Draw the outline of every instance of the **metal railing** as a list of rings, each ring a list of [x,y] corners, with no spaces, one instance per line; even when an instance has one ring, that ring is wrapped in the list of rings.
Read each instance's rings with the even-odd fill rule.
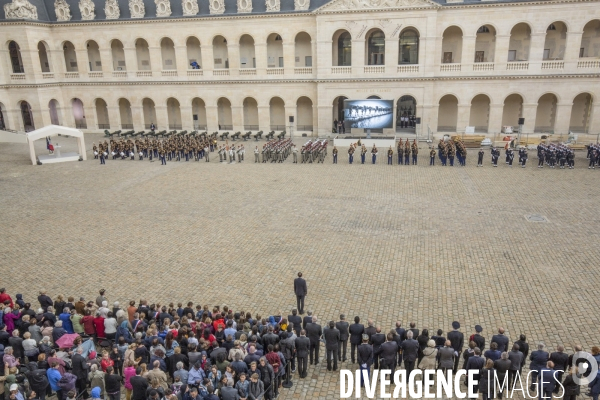
[[[133,124],[121,124],[121,129],[133,129]]]
[[[286,129],[286,126],[284,125],[270,125],[270,129],[276,131],[282,131]]]
[[[169,129],[181,130],[182,129],[182,125],[172,124],[170,124],[168,125]]]
[[[311,125],[299,125],[294,129],[297,131],[313,131],[313,126]]]
[[[219,131],[220,130],[233,130],[233,129],[232,125],[220,125]]]
[[[244,125],[244,130],[250,130],[250,131],[254,130],[258,130],[259,128],[259,126],[257,125]]]
[[[85,121],[79,122],[76,121],[75,125],[77,129],[87,129],[87,123]]]
[[[110,129],[110,124],[98,124],[98,129]]]

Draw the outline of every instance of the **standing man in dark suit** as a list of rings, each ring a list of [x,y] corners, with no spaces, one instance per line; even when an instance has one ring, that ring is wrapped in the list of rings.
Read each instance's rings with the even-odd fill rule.
[[[392,333],[388,333],[386,338],[386,342],[381,345],[377,353],[374,353],[374,356],[380,358],[380,369],[389,369],[393,372],[396,368],[396,358],[398,351],[398,345],[393,334]]]
[[[77,377],[76,384],[77,389],[78,393],[83,393],[83,398],[85,399],[89,398],[89,396],[86,389],[87,385],[87,381],[89,365],[87,364],[85,359],[82,355],[83,351],[83,347],[78,347],[77,352],[72,358],[72,373]]]
[[[373,349],[369,343],[369,338],[367,334],[362,334],[362,344],[358,346],[357,355],[357,360],[359,365],[361,377],[361,387],[364,387],[363,371],[367,371],[368,377],[370,381],[370,368],[373,362]]]
[[[451,342],[451,346],[457,354],[455,354],[454,367],[453,372],[456,373],[460,357],[459,356],[462,352],[463,347],[464,343],[464,336],[462,332],[458,331],[460,328],[460,323],[456,321],[452,322],[453,331],[448,333],[447,338]]]
[[[307,362],[310,349],[310,340],[306,336],[306,330],[302,329],[299,337],[295,339],[296,353],[298,364],[298,370],[300,378],[306,378],[307,374]]]
[[[531,391],[535,390],[533,384],[537,382],[538,375],[541,370],[545,368],[549,359],[549,355],[544,349],[545,346],[542,342],[537,345],[538,350],[532,352],[529,358],[531,362],[530,364],[531,378],[532,385],[531,383],[530,389]],[[552,391],[554,388],[552,386]]]
[[[410,331],[414,332],[413,333],[413,339],[414,337],[416,341],[416,339],[420,333],[419,329],[416,328],[416,324],[414,322],[410,322],[409,326],[410,326],[409,332]]]
[[[523,367],[525,364],[527,357],[529,353],[529,345],[526,341],[526,335],[522,334],[521,334],[518,341],[514,342],[519,346],[519,350],[523,355],[521,366],[519,372],[521,372]]]
[[[320,338],[322,334],[322,328],[317,322],[317,317],[313,316],[312,318],[312,322],[307,324],[305,329],[308,337],[310,341],[310,345],[309,360],[311,365],[317,365],[319,362],[319,354]]]
[[[292,309],[292,315],[288,315],[288,322],[293,324],[293,329],[297,336],[300,336],[300,331],[303,329],[302,324],[302,318],[296,314],[298,313],[298,312],[296,308]]]
[[[302,328],[305,329],[306,329],[306,325],[312,322],[312,311],[309,310],[307,313],[307,316],[303,317],[302,324]]]
[[[356,315],[354,319],[354,324],[350,325],[349,330],[350,335],[351,351],[351,360],[354,364],[356,359],[355,356],[357,347],[361,344],[362,336],[364,332],[364,325],[360,324],[360,318]]]
[[[326,352],[327,364],[327,368],[330,372],[332,369],[332,359],[333,361],[333,371],[337,371],[337,366],[339,354],[339,350],[340,334],[339,330],[335,328],[335,324],[334,321],[330,321],[327,328],[324,329],[323,333],[325,340]]]
[[[340,317],[340,321],[336,323],[336,329],[338,329],[340,333],[340,339],[338,350],[338,361],[346,362],[346,358],[347,344],[349,336],[349,324],[345,319],[345,315],[341,313]]]
[[[550,354],[550,359],[554,364],[554,369],[556,372],[556,377],[557,383],[561,383],[564,372],[568,370],[568,363],[569,357],[564,351],[564,346],[561,345],[557,346],[557,351]],[[556,385],[553,393],[558,393],[560,385]]]
[[[491,343],[495,343],[494,342],[498,344],[498,351],[503,352],[507,351],[509,342],[509,338],[504,335],[505,330],[502,327],[498,328],[498,334],[494,335],[493,336],[491,342]]]
[[[406,334],[406,340],[403,341],[400,347],[402,351],[402,355],[404,362],[405,368],[407,372],[407,376],[409,376],[415,366],[415,362],[418,356],[419,345],[417,341],[413,339],[413,332],[409,330]]]
[[[386,340],[386,336],[382,333],[381,334],[381,330],[380,326],[376,327],[376,333],[370,337],[370,342],[373,346],[374,362],[374,369],[379,369],[379,358],[378,354],[380,353],[380,348]]]
[[[306,281],[302,277],[302,273],[299,271],[298,276],[294,281],[294,291],[297,298],[297,307],[300,314],[304,314],[304,299],[307,294],[307,288]]]

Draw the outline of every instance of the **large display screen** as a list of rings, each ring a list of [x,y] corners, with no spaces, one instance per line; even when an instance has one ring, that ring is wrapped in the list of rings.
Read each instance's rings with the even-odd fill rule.
[[[344,100],[344,116],[346,128],[379,129],[393,128],[393,100],[369,99],[364,100]]]

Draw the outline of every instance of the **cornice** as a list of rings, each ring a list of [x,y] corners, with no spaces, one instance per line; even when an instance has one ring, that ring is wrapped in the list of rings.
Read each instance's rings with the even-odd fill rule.
[[[36,89],[58,87],[76,87],[127,86],[164,86],[173,85],[180,86],[184,85],[193,86],[232,84],[300,84],[345,83],[408,82],[462,81],[522,80],[575,79],[596,79],[600,78],[600,72],[591,74],[534,75],[479,76],[464,76],[460,77],[456,76],[440,77],[406,77],[384,78],[339,78],[333,79],[329,78],[317,79],[277,79],[241,80],[212,80],[190,81],[147,81],[125,82],[121,81],[103,82],[59,82],[39,84],[10,84],[0,85],[0,89]]]
[[[245,13],[241,14],[202,15],[186,17],[160,18],[129,19],[109,20],[72,21],[67,23],[53,21],[49,22],[45,22],[26,20],[0,20],[0,25],[6,25],[10,26],[17,25],[25,25],[46,27],[55,28],[71,27],[95,25],[112,25],[135,24],[162,23],[185,22],[204,20],[219,20],[242,19],[254,19],[271,18],[275,17],[279,18],[298,17],[311,17],[315,15],[310,11],[308,12],[278,13],[265,14],[267,13],[255,14],[249,14]]]
[[[0,25],[19,26],[60,27],[83,26],[91,25],[112,25],[135,24],[162,23],[183,22],[205,20],[226,20],[301,17],[315,17],[339,14],[352,14],[363,13],[367,14],[397,12],[418,10],[435,12],[443,10],[474,8],[504,7],[546,6],[556,4],[591,3],[600,3],[600,0],[531,0],[529,1],[507,2],[485,1],[474,3],[453,3],[439,4],[439,7],[431,6],[432,7],[422,6],[381,9],[367,9],[323,11],[322,8],[331,3],[310,11],[304,11],[277,13],[249,13],[212,15],[208,14],[184,17],[131,19],[75,21],[66,22],[50,21],[46,22],[29,20],[0,20]]]

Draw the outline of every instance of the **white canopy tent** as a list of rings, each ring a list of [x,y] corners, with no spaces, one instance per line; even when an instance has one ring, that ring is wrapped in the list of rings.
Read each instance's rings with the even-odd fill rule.
[[[74,153],[69,153],[59,157],[45,157],[45,162],[57,162],[78,160],[80,156],[84,160],[86,160],[86,155],[83,131],[77,129],[61,126],[53,125],[49,125],[42,128],[26,133],[27,139],[29,145],[31,160],[33,165],[36,165],[36,156],[34,148],[34,141],[40,139],[44,139],[47,137],[51,137],[59,135],[65,136],[69,136],[77,138],[78,148],[78,154]]]

